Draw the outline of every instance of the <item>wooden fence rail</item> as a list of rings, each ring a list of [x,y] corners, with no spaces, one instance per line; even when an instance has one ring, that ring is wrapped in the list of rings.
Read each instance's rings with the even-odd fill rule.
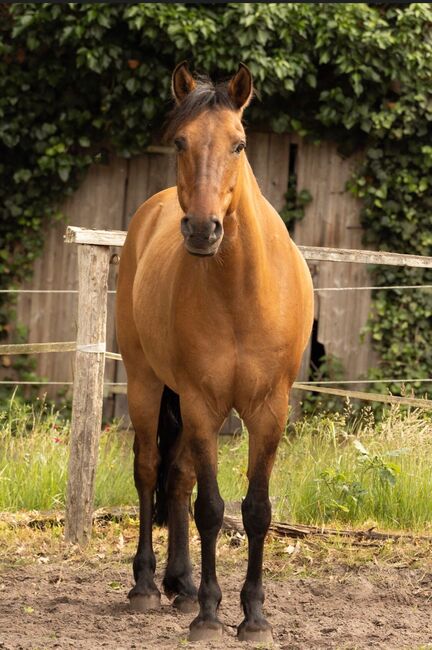
[[[308,246],[298,246],[306,260],[315,261],[325,261],[383,265],[389,265],[426,268],[432,268],[432,257],[376,251],[362,250],[342,249]],[[122,247],[126,237],[126,231],[108,231],[69,226],[66,231],[65,238],[66,243],[72,243],[94,245],[115,246]]]

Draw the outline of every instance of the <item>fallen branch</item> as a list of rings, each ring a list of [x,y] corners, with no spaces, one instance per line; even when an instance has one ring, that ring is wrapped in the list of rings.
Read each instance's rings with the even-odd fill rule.
[[[365,530],[335,529],[315,526],[293,524],[281,522],[272,522],[270,526],[270,532],[277,536],[284,537],[304,538],[314,535],[324,537],[336,536],[354,538],[358,541],[368,541],[372,540],[379,541],[389,540],[402,541],[413,541],[418,540],[432,542],[432,537],[412,534],[385,533],[377,531],[372,528]],[[244,529],[241,519],[233,516],[224,516],[223,530],[229,530],[244,534]]]
[[[402,541],[414,541],[418,540],[432,543],[432,536],[417,535],[413,534],[386,533],[377,531],[372,528],[364,530],[338,529],[281,522],[272,522],[270,526],[270,532],[274,535],[281,537],[304,538],[315,536],[324,537],[334,537],[354,539],[358,542],[369,541],[383,541],[387,540]],[[31,511],[24,513],[12,513],[6,512],[0,513],[0,522],[11,527],[26,527],[42,529],[64,525],[64,512],[58,511]],[[138,519],[139,511],[137,507],[125,507],[121,508],[100,508],[93,513],[93,523],[100,523],[113,521],[120,522],[130,519]],[[224,515],[223,531],[233,531],[245,535],[241,518],[231,515]]]

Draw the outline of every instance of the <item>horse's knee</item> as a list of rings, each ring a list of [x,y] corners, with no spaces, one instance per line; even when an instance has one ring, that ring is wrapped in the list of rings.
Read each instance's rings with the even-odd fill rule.
[[[188,463],[178,462],[174,461],[169,470],[167,485],[167,491],[170,499],[176,501],[189,499],[196,481],[195,473],[192,465]]]
[[[198,490],[198,496],[195,502],[194,513],[196,525],[201,535],[204,534],[217,534],[222,527],[224,511],[224,502],[221,497],[216,482],[216,489],[210,494],[200,494],[200,487]]]
[[[159,457],[156,449],[154,450],[144,450],[137,445],[134,445],[134,475],[135,485],[139,488],[143,489],[147,488],[152,490],[155,486],[157,478],[157,474],[159,462]]]
[[[242,514],[245,531],[249,537],[264,537],[268,530],[271,520],[271,504],[269,499],[267,493],[263,494],[259,492],[249,491],[245,499],[242,503]]]

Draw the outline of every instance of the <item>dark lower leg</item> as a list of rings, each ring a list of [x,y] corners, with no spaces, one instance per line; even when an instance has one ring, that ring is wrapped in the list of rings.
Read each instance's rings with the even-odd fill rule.
[[[223,522],[224,503],[220,496],[215,473],[209,470],[206,474],[198,477],[198,495],[195,504],[195,519],[201,540],[201,554],[202,558],[201,573],[201,581],[198,593],[198,597],[200,609],[198,617],[191,624],[190,640],[209,639],[221,633],[223,627],[217,616],[217,612],[222,596],[216,575],[216,541]]]
[[[197,590],[192,579],[192,570],[189,552],[189,512],[190,496],[194,482],[193,469],[188,476],[183,476],[179,468],[174,466],[170,473],[168,489],[168,527],[169,531],[168,552],[168,560],[163,583],[164,590],[169,599],[175,596],[174,605],[183,611],[191,611],[196,607],[197,597]]]
[[[135,482],[139,496],[140,508],[140,525],[138,547],[133,563],[133,570],[136,583],[127,596],[131,599],[131,606],[136,606],[136,609],[148,609],[153,607],[157,607],[160,601],[160,593],[154,582],[154,576],[156,564],[152,543],[153,492],[153,489],[143,483],[138,465],[137,459],[135,459]]]
[[[246,579],[241,592],[241,601],[245,616],[244,620],[238,630],[239,637],[245,640],[267,640],[271,633],[271,628],[264,617],[262,611],[264,599],[264,593],[262,583],[262,571],[264,542],[271,520],[271,507],[268,495],[268,481],[251,481],[246,498],[242,505],[242,510],[244,526],[248,539],[248,565]]]

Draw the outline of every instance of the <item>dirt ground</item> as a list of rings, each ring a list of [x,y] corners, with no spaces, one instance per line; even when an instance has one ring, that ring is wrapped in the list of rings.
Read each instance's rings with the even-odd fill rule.
[[[225,649],[247,647],[263,648],[268,646],[239,643],[235,638],[236,628],[242,617],[239,605],[239,591],[245,572],[246,545],[243,538],[222,536],[219,545],[218,569],[223,595],[220,616],[225,625],[224,638],[219,643],[187,644],[187,633],[191,615],[178,614],[164,597],[161,611],[144,614],[129,613],[126,595],[132,581],[130,563],[136,531],[116,528],[104,540],[103,532],[85,554],[74,547],[66,548],[59,534],[33,532],[22,539],[22,534],[10,532],[0,538],[0,646],[1,650],[87,649],[106,648],[115,650],[156,648],[161,650],[185,647]],[[285,540],[269,540],[265,567],[266,611],[274,630],[274,647],[285,650],[328,649],[404,648],[415,650],[432,646],[432,564],[430,544],[412,544],[409,548],[393,543],[358,548],[349,544]],[[162,533],[155,542],[160,567],[163,566],[165,539]],[[193,560],[198,561],[198,543],[195,536],[192,542]]]

